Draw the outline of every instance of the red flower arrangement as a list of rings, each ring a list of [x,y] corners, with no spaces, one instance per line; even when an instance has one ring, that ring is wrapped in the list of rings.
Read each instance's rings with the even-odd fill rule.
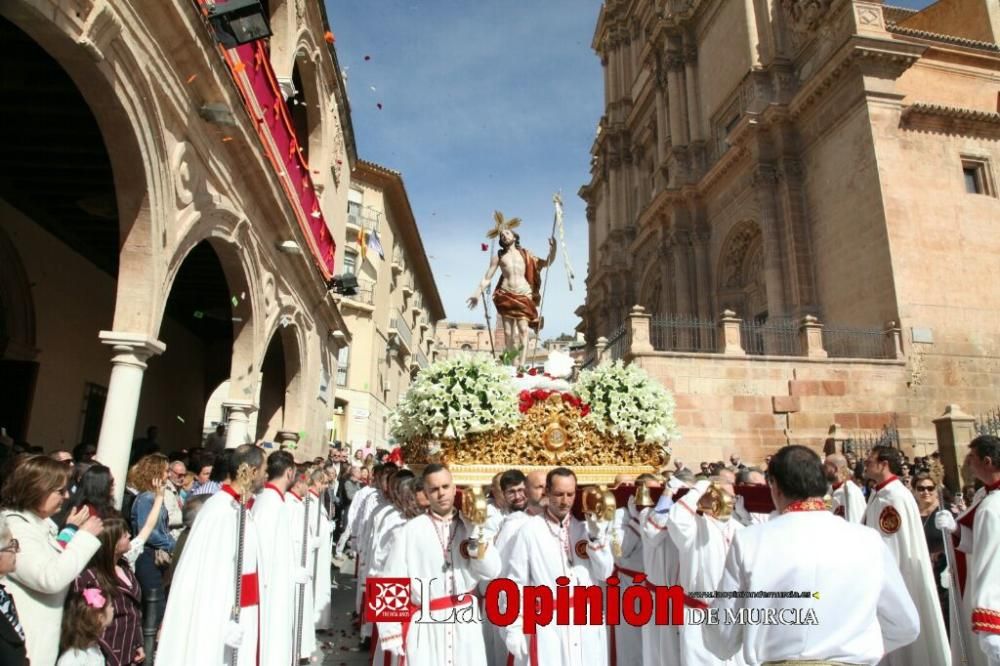
[[[546,400],[552,395],[560,395],[563,402],[572,406],[579,410],[582,416],[587,416],[590,412],[590,407],[586,404],[577,396],[569,392],[548,391],[541,389],[535,389],[533,390],[522,390],[519,394],[519,409],[521,413],[525,413],[530,410],[533,405]]]

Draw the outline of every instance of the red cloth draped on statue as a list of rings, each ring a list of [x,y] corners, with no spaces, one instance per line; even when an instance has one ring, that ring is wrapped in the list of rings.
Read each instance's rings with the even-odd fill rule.
[[[494,306],[501,317],[517,320],[527,320],[530,328],[537,331],[540,325],[537,307],[540,302],[541,277],[540,270],[544,265],[543,261],[539,259],[523,248],[516,248],[522,255],[525,267],[524,276],[532,291],[531,295],[520,295],[505,290],[503,276],[499,281],[493,295]]]

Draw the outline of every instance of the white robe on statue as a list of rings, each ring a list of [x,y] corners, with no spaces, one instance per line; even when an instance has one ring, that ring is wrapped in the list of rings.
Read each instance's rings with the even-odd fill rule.
[[[288,664],[292,661],[295,611],[294,600],[294,584],[299,566],[294,562],[293,545],[289,515],[283,492],[269,483],[256,497],[251,512],[257,532],[262,535],[260,550],[260,583],[268,599],[268,604],[261,607],[261,634],[268,651],[261,654],[261,663]]]
[[[831,514],[818,502],[814,510],[790,511],[762,525],[742,530],[735,535],[718,590],[728,592],[780,591],[819,592],[819,598],[718,597],[711,606],[719,611],[720,623],[704,627],[705,644],[720,660],[740,653],[748,665],[776,661],[821,660],[847,664],[876,664],[887,649],[892,650],[913,641],[919,630],[918,618],[894,559],[877,535],[863,526],[849,523]],[[802,624],[767,624],[759,622],[726,621],[726,611],[762,613],[789,609],[813,610],[816,624],[805,618]]]
[[[694,592],[715,592],[722,577],[729,548],[735,534],[746,528],[734,519],[719,520],[707,515],[699,515],[697,508],[698,502],[709,486],[709,481],[700,481],[671,507],[667,519],[667,531],[678,550],[679,560],[679,582],[687,596]],[[680,666],[715,666],[721,662],[707,649],[702,634],[704,624],[686,623],[680,627]],[[742,655],[735,655],[725,664],[743,664]],[[691,605],[706,605],[705,599],[691,601]]]
[[[316,550],[311,572],[314,576],[313,581],[314,607],[313,618],[316,630],[327,630],[331,628],[332,622],[331,599],[331,576],[332,536],[330,519],[323,499],[316,493],[309,491],[313,498],[313,502],[311,506],[311,520],[314,528],[318,528],[317,539],[318,549]],[[315,517],[317,509],[319,513],[318,523]]]
[[[614,565],[608,537],[594,544],[590,541],[586,524],[570,515],[561,524],[553,522],[547,511],[526,521],[513,540],[503,575],[518,584],[519,588],[529,585],[545,585],[554,591],[557,587],[556,578],[563,576],[570,578],[570,586],[588,586],[601,584],[612,574]],[[537,626],[534,637],[523,635],[523,617],[518,617],[513,624],[505,628],[505,635],[512,639],[525,638],[530,646],[535,643],[527,659],[515,660],[515,666],[605,666],[608,662],[608,647],[605,623],[590,625],[559,625],[554,621],[546,626]]]
[[[311,564],[316,542],[312,524],[306,516],[306,499],[310,497],[307,492],[306,498],[302,498],[290,491],[286,495],[288,510],[294,561],[304,568],[307,574],[312,574]],[[300,658],[309,658],[317,648],[315,626],[312,620],[314,611],[313,588],[311,581],[302,585],[296,584],[293,591],[294,602],[293,613],[296,620],[296,630],[300,635]],[[297,626],[300,604],[302,609],[302,627]],[[304,533],[306,538],[304,544],[306,555],[304,565],[302,558]]]
[[[960,581],[957,575],[952,575],[952,584],[957,585],[960,593],[961,605],[957,612],[962,614],[964,628],[967,632],[964,640],[969,666],[1000,666],[1000,660],[995,659],[990,661],[981,648],[979,637],[984,633],[1000,634],[1000,485],[985,489],[980,489],[967,510],[956,518],[958,526],[956,560],[962,561],[957,568],[965,571],[964,580]],[[952,640],[953,663],[959,664],[958,654],[961,649],[957,640]],[[955,615],[951,615],[951,634],[954,638],[959,630]]]
[[[235,600],[239,518],[240,510],[236,493],[229,485],[223,485],[221,490],[209,498],[202,507],[194,523],[173,577],[155,659],[156,666],[219,666],[257,666],[259,655],[268,654],[269,647],[259,634],[259,608],[268,604],[269,600],[258,578],[259,546],[258,535],[251,511],[245,512],[240,625],[242,637],[237,659],[233,658],[233,650],[225,646],[224,642]]]
[[[446,519],[425,514],[412,519],[396,532],[383,573],[385,577],[409,578],[411,582],[410,603],[420,607],[426,602],[421,593],[427,592],[430,618],[438,622],[430,622],[419,609],[406,628],[403,646],[407,666],[485,666],[487,659],[479,617],[478,600],[474,592],[480,580],[497,578],[502,567],[495,547],[488,546],[481,559],[471,557],[463,543],[472,535],[461,518],[454,513]],[[382,642],[397,642],[404,636],[404,625],[398,622],[379,622],[379,635]]]
[[[860,524],[863,520],[866,508],[863,491],[850,479],[834,486],[831,496],[832,500],[832,510],[834,514],[844,518],[849,522]]]
[[[620,595],[634,582],[636,575],[644,574],[642,533],[640,527],[640,512],[635,506],[635,497],[630,497],[626,506],[616,510],[613,528],[613,535],[620,545],[621,555],[615,558],[614,574],[620,579]],[[643,627],[623,622],[618,625],[608,627],[609,641],[609,657],[611,666],[625,666],[643,664]]]
[[[647,582],[653,585],[667,587],[678,584],[679,570],[679,555],[676,546],[670,537],[667,525],[668,511],[658,512],[653,508],[642,510],[639,519],[642,531],[644,572],[647,576]],[[643,664],[680,664],[680,627],[671,624],[659,625],[654,622],[649,622],[642,627],[642,636]],[[672,488],[664,491],[670,492]]]
[[[916,502],[912,494],[895,476],[888,481],[876,486],[865,511],[864,524],[878,532],[898,563],[902,576],[920,617],[920,634],[917,640],[886,655],[882,662],[887,666],[949,666],[952,661],[922,522]]]

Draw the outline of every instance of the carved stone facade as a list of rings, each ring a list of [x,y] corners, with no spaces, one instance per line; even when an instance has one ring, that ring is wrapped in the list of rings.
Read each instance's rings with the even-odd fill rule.
[[[5,175],[24,179],[25,186],[0,192],[0,243],[5,271],[0,307],[4,331],[31,331],[0,350],[6,385],[21,362],[30,376],[16,393],[27,402],[0,415],[10,434],[50,450],[97,443],[99,460],[112,467],[120,493],[132,440],[150,425],[159,426],[163,451],[199,446],[207,403],[229,427],[228,444],[279,439],[278,431],[298,433],[300,459],[324,453],[333,406],[337,350],[351,338],[314,255],[312,234],[295,209],[299,204],[286,173],[276,167],[262,123],[240,91],[239,77],[266,70],[259,61],[229,66],[195,4],[181,2],[11,1],[0,6],[4,42],[20,44],[21,53],[6,53],[10,74],[3,83],[6,109],[23,117],[19,133],[34,137],[32,164],[3,165]],[[298,96],[287,100],[288,113],[309,133],[298,142],[309,154],[309,168],[322,215],[334,239],[343,240],[350,172],[356,159],[343,82],[320,2],[272,2],[271,66],[277,78],[298,81]],[[59,121],[37,122],[10,87],[40,71],[52,72],[45,90],[72,98]],[[87,226],[76,244],[64,222],[36,212],[81,183],[108,198],[81,200]],[[45,168],[51,192],[39,194],[27,177],[35,167]],[[211,292],[220,308],[190,307]],[[28,291],[7,283],[6,273],[24,276]],[[59,141],[43,133],[61,126],[66,130]],[[343,248],[339,242],[334,265],[342,266]],[[71,167],[83,154],[85,171]],[[81,215],[71,206],[64,215]]]
[[[588,293],[579,328],[591,343],[618,330],[630,307],[638,303],[654,314],[716,319],[727,308],[745,321],[799,320],[810,314],[829,326],[876,330],[897,321],[902,329],[904,358],[920,357],[921,386],[903,387],[896,401],[871,411],[907,413],[907,441],[932,438],[932,422],[946,403],[959,401],[968,412],[1000,403],[1000,374],[972,382],[958,368],[966,358],[992,368],[1000,356],[1000,296],[990,272],[1000,252],[989,222],[1000,218],[996,184],[1000,168],[1000,116],[997,105],[1000,58],[996,35],[984,35],[981,14],[1000,26],[1000,12],[994,2],[974,0],[944,11],[935,5],[920,13],[862,0],[769,0],[761,4],[703,0],[604,2],[592,45],[604,64],[606,109],[592,148],[591,179],[579,192],[587,204],[589,237]],[[796,438],[794,429],[769,446]],[[983,193],[967,192],[974,178]]]

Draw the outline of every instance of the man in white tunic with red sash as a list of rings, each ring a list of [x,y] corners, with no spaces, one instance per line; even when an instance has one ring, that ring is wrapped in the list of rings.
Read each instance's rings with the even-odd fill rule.
[[[824,465],[824,470],[832,490],[831,496],[832,500],[831,509],[835,515],[842,517],[849,522],[860,524],[865,514],[865,501],[863,492],[852,479],[853,474],[847,463],[846,458],[840,454],[831,454],[826,457]]]
[[[286,505],[285,495],[295,476],[295,461],[289,451],[275,451],[267,457],[267,482],[261,492],[255,497],[251,512],[258,533],[262,535],[260,551],[261,556],[260,581],[269,603],[261,608],[261,630],[266,639],[267,652],[261,655],[261,662],[267,664],[292,664],[295,613],[294,585],[307,580],[306,573],[294,556],[290,514]]]
[[[372,530],[374,517],[378,511],[392,505],[386,495],[386,478],[397,469],[395,464],[389,463],[374,468],[372,482],[375,491],[366,497],[357,517],[357,537],[355,541],[357,580],[356,603],[360,618],[360,632],[365,648],[372,637],[373,627],[365,619],[365,607],[366,581],[372,559],[373,537]]]
[[[411,580],[409,598],[413,613],[409,622],[379,622],[379,639],[384,652],[405,656],[407,666],[485,666],[487,659],[475,587],[481,580],[495,578],[500,574],[501,564],[495,549],[487,542],[481,546],[472,539],[473,531],[457,513],[454,506],[455,486],[448,468],[438,464],[428,464],[422,472],[424,491],[430,504],[430,510],[408,522],[396,532],[383,573],[384,578],[405,578]],[[366,596],[369,611],[378,611],[386,593],[376,591],[379,582],[372,578],[372,596]]]
[[[731,484],[717,479],[713,482],[708,480],[700,480],[670,508],[667,520],[667,532],[677,549],[679,566],[679,583],[685,591],[685,605],[692,609],[704,610],[708,606],[704,600],[689,596],[690,591],[714,592],[721,580],[729,548],[734,536],[745,527],[730,516],[733,497]],[[711,666],[719,663],[717,658],[709,651],[702,637],[703,623],[686,622],[680,629],[680,653],[682,666]],[[735,655],[726,664],[743,664],[742,655]]]
[[[970,444],[967,462],[976,478],[985,485],[976,494],[968,509],[955,519],[948,511],[940,511],[935,518],[936,527],[953,533],[953,542],[957,542],[956,563],[957,574],[952,574],[952,584],[958,586],[962,606],[953,614],[951,631],[953,663],[959,664],[959,635],[961,631],[968,666],[1000,666],[1000,438],[990,435],[976,437]]]
[[[948,666],[952,661],[922,522],[916,502],[912,494],[896,476],[902,473],[901,453],[898,449],[880,446],[873,448],[865,463],[865,476],[877,483],[869,500],[864,517],[864,524],[878,532],[898,563],[901,574],[920,617],[920,634],[917,640],[886,655],[883,663],[889,666]]]
[[[614,565],[610,544],[610,522],[590,518],[585,522],[572,517],[571,512],[577,490],[576,474],[566,468],[555,468],[547,474],[547,507],[542,515],[534,516],[523,522],[523,528],[514,536],[503,576],[512,580],[522,591],[525,586],[547,586],[555,593],[558,578],[568,578],[570,587],[599,585],[612,574]],[[524,634],[523,613],[504,631],[506,645],[515,666],[605,666],[609,660],[605,627],[603,622],[597,625],[560,625],[553,621],[545,626],[536,626],[534,634]]]
[[[259,536],[249,507],[241,504],[241,496],[250,497],[263,486],[265,473],[264,451],[252,445],[243,445],[236,449],[232,459],[237,478],[230,484],[226,484],[203,505],[194,523],[174,575],[163,621],[155,662],[157,666],[197,665],[257,666],[268,648],[258,631],[260,622],[259,609],[270,601],[258,583]],[[243,543],[239,538],[239,524],[242,512],[244,523]],[[242,549],[242,568],[237,572],[237,552]],[[238,601],[240,610],[238,623],[233,617],[233,609]],[[240,596],[236,597],[236,576],[240,575]]]
[[[640,518],[642,509],[636,507],[634,493],[628,500],[626,506],[617,509],[612,530],[612,543],[618,543],[618,552],[613,548],[615,559],[614,575],[618,577],[622,594],[632,584],[645,585],[642,536]],[[610,666],[624,666],[643,663],[643,627],[626,623],[608,627]],[[636,480],[636,486],[645,485],[645,480]]]
[[[720,661],[741,653],[747,663],[781,665],[806,664],[812,665],[877,664],[884,654],[912,642],[918,635],[920,621],[893,556],[877,534],[865,527],[842,520],[828,512],[823,498],[828,487],[819,455],[807,447],[793,445],[782,448],[772,458],[768,467],[770,492],[779,514],[766,523],[743,530],[734,535],[717,598],[712,602],[720,622],[704,627],[705,644]],[[796,598],[753,596],[748,593],[790,591],[817,594]],[[753,620],[769,613],[790,621],[769,623]]]

